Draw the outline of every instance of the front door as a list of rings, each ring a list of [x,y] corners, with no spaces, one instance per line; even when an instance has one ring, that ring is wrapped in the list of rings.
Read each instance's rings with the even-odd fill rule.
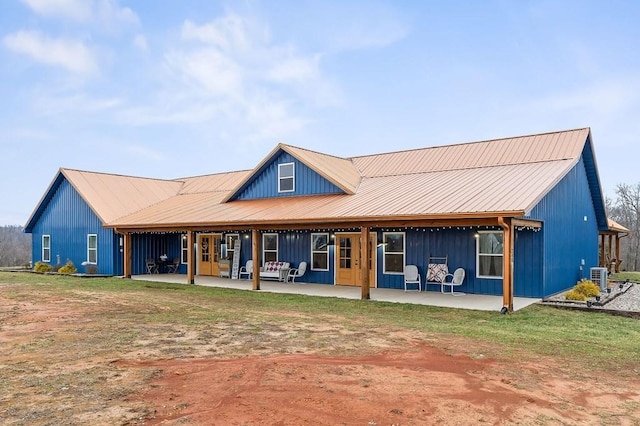
[[[341,285],[348,285],[355,286],[359,284],[360,270],[360,234],[336,234],[337,244],[336,269],[336,284]]]
[[[219,267],[218,262],[220,254],[221,237],[220,235],[206,234],[200,234],[198,243],[199,251],[199,260],[198,273],[201,275],[219,275]]]
[[[361,278],[360,252],[361,248],[360,241],[361,233],[355,234],[340,234],[336,235],[337,242],[336,265],[336,284],[343,285],[360,286]],[[376,235],[371,233],[368,247],[369,251],[369,287],[375,287],[376,261]]]

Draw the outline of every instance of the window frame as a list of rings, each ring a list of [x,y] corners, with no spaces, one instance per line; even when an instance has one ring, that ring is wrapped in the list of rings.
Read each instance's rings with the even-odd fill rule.
[[[46,263],[50,263],[51,261],[51,235],[49,234],[43,234],[42,237],[41,258],[42,262]],[[45,250],[49,251],[48,252],[48,258],[45,257]],[[48,242],[48,243],[46,247],[45,246],[45,238]]]
[[[262,236],[262,256],[263,264],[269,261],[278,261],[279,255],[278,251],[279,249],[279,240],[278,233],[263,233]],[[265,241],[267,237],[275,237],[276,246],[275,250],[266,248],[266,241]],[[275,260],[266,260],[266,253],[275,253]]]
[[[90,233],[92,234],[87,234],[87,264],[96,265],[97,265],[98,257],[98,235],[94,233]],[[92,248],[90,244],[92,236],[94,239],[95,237],[95,247]],[[95,261],[91,262],[91,251],[95,252]]]
[[[504,231],[500,230],[485,230],[481,231],[477,231],[478,236],[476,239],[476,277],[484,279],[503,279],[504,257]],[[501,253],[480,253],[480,244],[481,236],[485,234],[502,234],[502,246]],[[481,272],[480,261],[481,257],[500,257],[502,261],[503,268],[500,269],[500,275],[481,275],[480,272]]]
[[[404,274],[404,266],[406,262],[406,232],[402,231],[395,232],[383,232],[383,274],[396,275],[400,275]],[[402,235],[402,252],[389,252],[388,250],[387,235]],[[402,271],[387,271],[387,255],[402,255]]]
[[[278,164],[278,193],[289,193],[295,191],[295,162],[284,163]],[[282,172],[282,168],[291,166],[291,175],[283,176]],[[282,184],[284,180],[288,180],[291,179],[291,189],[284,189]]]
[[[236,239],[240,240],[240,237],[238,233],[231,234],[224,234],[224,243],[220,243],[225,245],[225,254],[221,259],[233,260],[236,248],[235,243],[232,248],[228,248],[232,245],[230,244],[235,242]],[[222,252],[221,255],[222,256]]]
[[[187,234],[182,234],[181,239],[181,264],[188,264],[188,255],[189,249],[188,238]]]
[[[329,233],[311,233],[310,247],[311,255],[311,270],[320,271],[329,271],[329,252],[330,238]],[[322,254],[326,255],[326,266],[323,268],[317,268],[313,266],[315,265],[314,256],[314,255],[318,254]],[[326,241],[325,248],[321,250],[314,249],[314,237],[321,236],[326,237]]]

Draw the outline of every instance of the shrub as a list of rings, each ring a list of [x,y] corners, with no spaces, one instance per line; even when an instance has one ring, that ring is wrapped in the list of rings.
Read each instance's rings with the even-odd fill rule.
[[[566,300],[585,301],[587,300],[587,296],[584,294],[578,291],[575,288],[565,293],[565,296]]]
[[[575,291],[579,292],[583,294],[588,298],[590,297],[594,297],[600,294],[600,287],[593,282],[594,281],[583,279],[574,287]]]
[[[77,272],[77,270],[72,261],[68,260],[66,264],[58,269],[58,273],[65,274],[73,274]]]
[[[34,271],[42,273],[49,272],[50,272],[52,268],[51,268],[50,264],[38,261],[35,265],[34,267]]]

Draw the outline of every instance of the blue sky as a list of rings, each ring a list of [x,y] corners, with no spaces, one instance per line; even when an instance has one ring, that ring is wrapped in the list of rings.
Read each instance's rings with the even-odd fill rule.
[[[601,182],[606,196],[613,197],[617,183],[639,184],[640,135],[640,2],[632,1],[277,1],[7,0],[0,3],[0,225],[24,224],[60,167],[161,178],[173,178],[252,168],[280,142],[344,157],[584,127],[592,128]]]

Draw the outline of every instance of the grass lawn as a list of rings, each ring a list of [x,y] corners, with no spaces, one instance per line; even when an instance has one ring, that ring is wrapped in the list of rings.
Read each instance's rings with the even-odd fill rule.
[[[551,360],[566,374],[577,379],[605,375],[631,381],[640,377],[640,320],[594,312],[573,311],[535,305],[505,316],[492,312],[451,309],[416,305],[268,293],[109,278],[84,278],[16,272],[0,272],[0,317],[3,326],[0,330],[0,384],[15,404],[0,412],[0,422],[15,417],[32,424],[49,424],[44,419],[80,418],[87,413],[103,413],[110,407],[106,401],[117,401],[141,391],[159,372],[147,370],[134,377],[130,370],[115,368],[113,362],[120,359],[142,359],[147,360],[205,358],[225,359],[252,356],[311,353],[325,356],[368,355],[392,348],[410,347],[410,342],[422,342],[454,356],[464,355],[474,359],[493,359],[506,365]],[[108,418],[129,419],[126,413]]]

